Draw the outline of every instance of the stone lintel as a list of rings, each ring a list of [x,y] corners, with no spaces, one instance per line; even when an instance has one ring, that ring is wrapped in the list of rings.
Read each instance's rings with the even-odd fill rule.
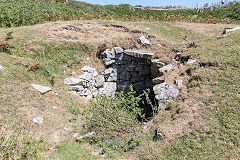
[[[130,50],[124,50],[124,53],[127,55],[142,59],[146,59],[149,60],[153,57],[154,53],[150,53],[140,50],[134,50],[128,49]]]

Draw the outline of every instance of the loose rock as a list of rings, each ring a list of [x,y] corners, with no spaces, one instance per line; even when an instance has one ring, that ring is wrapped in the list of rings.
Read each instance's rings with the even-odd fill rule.
[[[191,47],[197,48],[198,46],[195,42],[191,42],[188,46],[187,48],[193,48]]]
[[[33,122],[38,124],[42,124],[44,119],[43,118],[38,116],[38,117],[33,118]]]
[[[79,141],[84,138],[89,137],[96,135],[96,133],[95,132],[91,132],[89,133],[88,133],[82,136],[76,138],[76,141]],[[77,136],[77,135],[76,134],[76,136]]]
[[[138,40],[139,43],[144,46],[149,45],[150,45],[150,41],[146,38],[144,37],[146,36],[141,36]]]
[[[165,66],[164,66],[161,68],[159,68],[159,71],[162,75],[170,71],[174,70],[175,66],[173,64],[169,64]]]
[[[162,84],[155,85],[153,88],[154,92],[156,96],[154,97],[158,100],[170,100],[177,97],[179,94],[179,89],[175,88],[175,87],[170,85],[166,83],[160,83]]]
[[[180,90],[181,86],[182,88],[183,82],[182,80],[176,80],[175,83],[178,87]]]
[[[113,48],[116,54],[120,54],[123,53],[123,49],[120,47],[115,47]]]
[[[77,85],[81,85],[83,81],[82,79],[78,78],[65,78],[64,83],[66,84],[64,85],[72,86]]]
[[[197,59],[188,59],[187,64],[190,64],[198,62],[197,61]]]
[[[53,109],[58,109],[58,107],[57,106],[53,106]]]
[[[225,28],[223,32],[223,34],[225,34],[229,32],[235,31],[240,29],[240,27],[235,27],[237,28]]]
[[[43,94],[52,90],[50,87],[47,87],[36,84],[31,84],[33,88],[35,88],[38,92],[39,90],[40,94],[42,94],[43,96]]]
[[[0,70],[1,70],[5,69],[1,64],[0,66]]]

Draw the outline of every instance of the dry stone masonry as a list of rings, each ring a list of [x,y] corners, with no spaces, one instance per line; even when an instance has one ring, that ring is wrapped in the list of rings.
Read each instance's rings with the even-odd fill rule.
[[[86,66],[82,68],[83,74],[78,77],[70,77],[65,79],[64,82],[66,85],[70,86],[70,91],[85,97],[90,98],[95,97],[102,94],[105,95],[110,96],[114,95],[116,91],[120,91],[123,89],[127,90],[131,84],[132,84],[135,91],[140,92],[148,88],[152,88],[151,69],[151,59],[153,55],[152,53],[145,53],[141,51],[135,50],[124,50],[119,47],[114,47],[112,50],[108,49],[100,54],[100,59],[106,68],[103,73],[98,73],[95,68],[89,67]]]
[[[89,67],[86,66],[82,68],[83,74],[78,77],[70,77],[65,79],[64,81],[66,85],[70,86],[70,91],[81,96],[84,96],[89,99],[95,97],[99,95],[114,96],[116,91],[120,91],[124,89],[126,92],[131,84],[136,92],[140,93],[149,88],[154,94],[155,98],[158,102],[159,106],[164,110],[168,102],[178,96],[183,83],[182,80],[176,80],[174,83],[178,86],[176,87],[166,83],[164,79],[159,76],[166,74],[168,72],[176,70],[182,67],[184,62],[173,60],[173,62],[167,65],[161,62],[152,59],[154,54],[145,52],[141,50],[124,50],[119,47],[115,47],[112,49],[107,49],[99,54],[99,58],[104,65],[105,69],[102,73],[98,73],[95,68]],[[187,59],[187,64],[196,63],[197,59]]]
[[[106,68],[104,75],[106,83],[107,82],[112,82],[117,84],[117,91],[118,91],[122,90],[125,86],[126,90],[132,83],[134,90],[138,92],[144,90],[142,89],[150,88],[152,87],[151,72],[151,59],[153,55],[152,53],[144,53],[143,51],[135,50],[122,50],[124,49],[117,47],[115,47],[111,50],[107,49],[102,53],[100,54],[100,58]]]

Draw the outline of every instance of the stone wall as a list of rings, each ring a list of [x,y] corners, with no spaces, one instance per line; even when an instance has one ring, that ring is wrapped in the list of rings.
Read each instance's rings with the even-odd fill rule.
[[[147,88],[152,88],[151,71],[151,59],[153,55],[154,54],[148,53],[144,53],[143,51],[135,50],[123,50],[122,48],[116,47],[111,50],[108,49],[104,51],[104,52],[100,54],[100,58],[106,68],[104,75],[106,83],[107,82],[115,82],[117,85],[117,92],[123,89],[124,86],[126,90],[132,84],[135,91],[139,92]]]
[[[166,65],[163,63],[152,59],[153,54],[149,53],[139,50],[124,50],[119,47],[114,47],[112,50],[108,49],[99,54],[100,61],[105,65],[105,69],[102,73],[98,73],[95,68],[88,67],[86,66],[82,68],[83,74],[78,77],[66,78],[64,83],[70,87],[70,91],[81,96],[85,96],[89,99],[98,95],[102,94],[108,96],[113,96],[116,91],[120,91],[124,88],[126,92],[132,83],[134,89],[138,94],[149,88],[152,92],[154,97],[158,102],[160,107],[164,110],[166,105],[168,101],[173,99],[177,97],[179,93],[179,89],[164,82],[165,80],[160,77],[162,75],[171,70],[176,70],[181,67],[180,62],[176,65],[172,64]]]
[[[69,86],[72,92],[88,98],[96,97],[97,95],[102,94],[109,96],[114,95],[116,91],[120,91],[124,88],[126,92],[131,84],[132,84],[135,91],[140,92],[148,88],[152,89],[153,88],[151,76],[151,59],[153,55],[152,53],[146,53],[142,51],[138,50],[124,50],[119,47],[114,47],[112,50],[108,49],[101,53],[99,58],[105,66],[105,69],[103,73],[97,73],[96,69],[86,66],[82,68],[83,74],[78,77],[66,78],[64,83]]]

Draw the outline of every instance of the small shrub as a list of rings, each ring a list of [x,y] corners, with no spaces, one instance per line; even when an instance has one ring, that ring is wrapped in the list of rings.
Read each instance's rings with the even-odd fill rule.
[[[0,41],[0,52],[5,52],[10,54],[11,53],[11,49],[14,48],[9,44],[9,40],[13,39],[12,33],[14,32],[10,32],[6,34],[8,35],[6,36],[4,41]]]
[[[38,67],[39,62],[36,60],[34,60],[30,62],[27,64],[27,70],[29,71],[33,71],[37,69]]]
[[[49,82],[50,82],[53,87],[54,85],[56,80],[55,77],[56,79],[56,74],[51,74],[50,79],[49,77]]]
[[[88,113],[92,115],[88,121],[87,129],[95,131],[98,134],[94,137],[91,137],[90,142],[93,143],[98,143],[104,152],[107,152],[111,150],[124,151],[128,151],[132,150],[138,146],[140,142],[141,132],[141,124],[137,118],[144,118],[143,109],[139,105],[143,99],[144,93],[137,96],[131,85],[127,94],[122,91],[116,94],[116,96],[114,97],[99,96],[96,100],[92,100]]]
[[[1,42],[0,40],[0,52],[12,53],[10,51],[11,47],[12,48],[8,42]]]
[[[81,113],[80,107],[78,106],[71,105],[66,107],[68,108],[68,109],[72,114],[77,115]]]
[[[13,39],[13,35],[12,37],[13,32],[11,32],[7,33],[7,36],[5,37],[5,41],[9,41],[9,40]]]

